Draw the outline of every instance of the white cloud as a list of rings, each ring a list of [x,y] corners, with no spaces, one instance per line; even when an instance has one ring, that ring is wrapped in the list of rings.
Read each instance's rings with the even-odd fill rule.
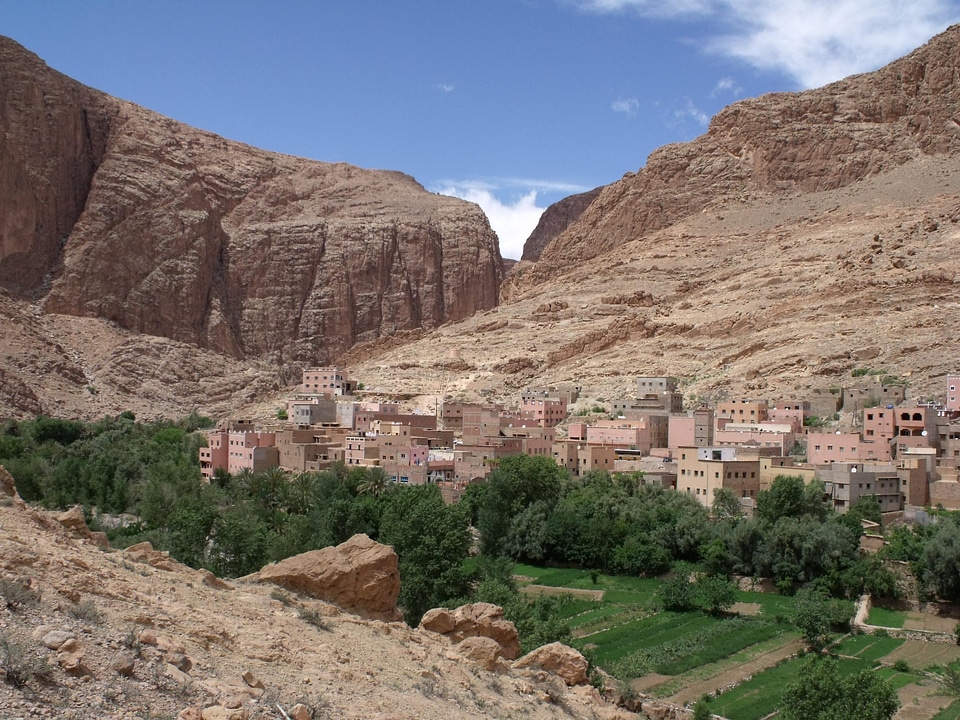
[[[952,23],[960,21],[960,8],[951,0],[836,0],[679,0],[669,3],[652,0],[575,0],[580,9],[603,13],[632,11],[642,16],[679,19],[708,19],[732,28],[729,32],[718,31],[707,44],[706,49],[743,60],[756,68],[784,72],[804,88],[819,86],[853,74],[873,70],[919,46]]]
[[[463,199],[475,203],[481,207],[498,237],[502,257],[516,259],[521,257],[524,243],[536,226],[545,208],[537,205],[537,190],[530,190],[519,196],[513,196],[510,200],[502,201],[494,194],[495,184],[480,181],[455,183],[448,182],[432,189],[433,191]]]
[[[908,7],[900,0],[723,0],[723,4],[733,15],[739,30],[714,40],[710,47],[724,54],[743,59],[755,67],[786,72],[804,87],[816,87],[855,73],[873,70],[921,45],[960,16],[956,6],[944,0],[911,0]]]
[[[437,85],[437,89],[445,93],[449,93],[455,91],[455,85],[447,83],[441,83]]]
[[[743,92],[743,88],[739,86],[733,78],[729,77],[724,77],[718,80],[710,94],[711,97],[716,97],[725,93],[731,93],[734,97],[738,97]]]
[[[611,109],[616,112],[622,113],[629,118],[635,117],[639,106],[639,101],[635,98],[619,98],[611,104]]]
[[[708,126],[710,118],[706,113],[696,106],[694,102],[689,98],[685,97],[682,105],[674,110],[674,118],[679,121],[692,120],[702,127]]]

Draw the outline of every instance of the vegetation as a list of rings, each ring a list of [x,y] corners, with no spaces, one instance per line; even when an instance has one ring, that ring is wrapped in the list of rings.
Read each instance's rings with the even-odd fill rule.
[[[829,658],[815,658],[806,662],[800,669],[799,678],[788,686],[781,700],[779,717],[789,720],[889,720],[901,706],[896,692],[889,682],[873,672],[865,670],[846,676],[840,673],[837,662]]]

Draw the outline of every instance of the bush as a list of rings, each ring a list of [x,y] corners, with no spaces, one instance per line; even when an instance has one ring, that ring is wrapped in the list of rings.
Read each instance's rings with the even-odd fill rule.
[[[39,593],[20,581],[5,579],[0,579],[0,593],[3,597],[7,608],[12,611],[33,607],[39,604],[40,598]]]
[[[0,637],[0,666],[3,670],[6,682],[17,688],[24,688],[32,681],[36,679],[45,679],[49,676],[51,671],[44,659],[30,650],[29,644],[17,636],[10,633],[2,633]]]
[[[898,659],[893,665],[893,669],[898,672],[905,673],[910,672],[910,667],[907,661],[903,659]]]

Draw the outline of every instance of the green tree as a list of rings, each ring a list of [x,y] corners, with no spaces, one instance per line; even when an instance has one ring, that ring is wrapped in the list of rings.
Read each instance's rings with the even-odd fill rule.
[[[675,611],[685,611],[693,608],[696,598],[696,589],[689,579],[688,573],[680,571],[673,574],[666,578],[659,589],[659,596],[665,610]]]
[[[503,458],[488,478],[486,491],[482,495],[482,502],[477,513],[477,526],[481,536],[481,549],[485,554],[494,556],[506,554],[506,542],[513,519],[534,502],[543,501],[552,507],[559,499],[561,490],[561,480],[565,471],[548,457],[541,456],[515,455]]]
[[[377,497],[385,493],[389,486],[390,479],[383,467],[375,466],[367,469],[366,479],[359,485],[358,490],[359,494],[368,494]]]
[[[466,513],[456,505],[445,505],[437,485],[407,487],[389,495],[380,526],[381,541],[394,547],[398,555],[401,580],[399,602],[409,624],[416,625],[426,610],[442,605],[447,600],[466,596],[469,589],[469,579],[463,567],[471,542]]]
[[[952,521],[940,522],[933,536],[924,548],[922,558],[925,568],[923,579],[928,586],[932,587],[939,597],[950,602],[960,602],[960,529]]]
[[[888,681],[871,671],[865,670],[850,676],[843,676],[839,671],[837,662],[829,658],[812,658],[800,670],[798,679],[787,687],[781,702],[779,717],[785,720],[890,720],[899,708],[900,704],[896,692]]]
[[[756,499],[758,517],[772,524],[783,517],[798,518],[808,515],[821,520],[826,519],[830,506],[823,500],[824,484],[816,479],[805,485],[803,478],[799,476],[778,475],[774,480],[769,490],[759,492]]]
[[[695,588],[697,598],[702,606],[714,615],[719,615],[730,609],[736,603],[737,595],[737,590],[733,583],[726,578],[718,575],[698,575]]]

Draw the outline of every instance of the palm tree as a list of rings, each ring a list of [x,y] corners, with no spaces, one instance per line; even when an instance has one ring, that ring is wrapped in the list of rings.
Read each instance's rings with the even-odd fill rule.
[[[303,472],[295,476],[289,485],[288,508],[290,512],[301,514],[307,514],[312,508],[315,503],[314,492],[317,486],[317,479],[315,474],[310,472]]]
[[[384,493],[388,487],[389,479],[382,467],[374,466],[367,471],[367,478],[359,485],[358,492],[362,494],[370,494],[378,497]]]

